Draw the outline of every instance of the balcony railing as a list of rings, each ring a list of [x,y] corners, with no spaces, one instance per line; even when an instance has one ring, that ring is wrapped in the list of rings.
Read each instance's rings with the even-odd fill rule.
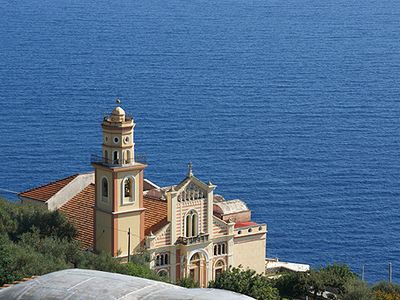
[[[107,166],[114,167],[130,165],[134,164],[135,162],[140,163],[146,164],[147,162],[146,157],[147,156],[143,155],[138,154],[140,155],[135,155],[135,159],[111,159],[107,158],[97,155],[91,155],[91,163],[101,164]]]
[[[209,234],[199,234],[198,236],[190,237],[179,237],[176,242],[176,244],[188,245],[197,244],[201,243],[208,242],[209,238]]]

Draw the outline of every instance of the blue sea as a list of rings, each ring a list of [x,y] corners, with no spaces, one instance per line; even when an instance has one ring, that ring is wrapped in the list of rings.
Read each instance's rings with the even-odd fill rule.
[[[101,152],[101,119],[114,108],[115,98],[120,98],[124,109],[134,117],[137,124],[135,135],[137,152],[147,155],[146,177],[160,185],[176,184],[185,177],[188,161],[193,161],[194,174],[205,181],[210,180],[218,186],[217,191],[228,199],[240,198],[246,201],[253,212],[254,221],[268,223],[267,255],[289,261],[307,263],[316,267],[336,262],[348,263],[357,274],[365,264],[365,277],[370,282],[387,279],[388,262],[393,262],[394,281],[400,282],[400,4],[397,0],[217,0],[145,0],[87,1],[69,0],[0,0],[0,194],[15,200],[15,195],[4,190],[21,191],[78,172],[91,171],[90,154]]]

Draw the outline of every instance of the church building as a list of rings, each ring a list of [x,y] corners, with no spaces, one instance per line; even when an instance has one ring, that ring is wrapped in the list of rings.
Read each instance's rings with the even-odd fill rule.
[[[84,248],[96,251],[105,251],[122,260],[128,260],[128,254],[133,254],[146,249],[151,255],[150,267],[161,275],[168,276],[171,282],[176,282],[185,277],[190,277],[204,287],[229,266],[237,266],[253,269],[259,273],[265,272],[266,239],[267,225],[251,221],[251,212],[243,201],[238,199],[226,200],[215,192],[216,186],[210,182],[203,182],[193,174],[192,165],[188,165],[187,174],[180,183],[162,188],[144,177],[144,172],[147,165],[144,158],[135,154],[134,132],[135,126],[133,118],[126,115],[122,107],[117,107],[102,122],[102,155],[92,156],[91,163],[95,172],[84,174],[78,174],[20,193],[20,198],[23,203],[36,203],[49,209],[62,211],[78,230],[77,238]]]

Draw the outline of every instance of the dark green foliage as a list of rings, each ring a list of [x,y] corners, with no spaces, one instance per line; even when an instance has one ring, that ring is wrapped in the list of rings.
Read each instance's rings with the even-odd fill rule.
[[[282,274],[282,276],[275,280],[274,286],[278,289],[281,297],[293,298],[297,298],[306,295],[310,287],[306,283],[307,277],[306,279],[307,273],[296,273],[292,272],[290,273],[286,273]]]
[[[192,278],[188,277],[186,278],[184,278],[180,280],[177,284],[180,286],[188,288],[197,288],[199,287],[198,283],[195,282]]]
[[[72,239],[76,234],[75,228],[69,224],[63,215],[57,212],[50,212],[38,206],[26,205],[19,205],[0,200],[0,286],[7,283],[26,277],[43,274],[67,268],[84,268],[112,272],[158,280],[167,280],[159,276],[148,267],[149,255],[145,253],[131,256],[131,262],[123,265],[109,254],[105,253],[96,254],[81,250],[79,243]]]
[[[343,265],[333,264],[319,270],[320,274],[322,278],[323,284],[327,290],[331,291],[337,294],[343,294],[345,291],[345,286],[348,282],[356,279],[357,277],[350,269],[347,265]]]
[[[361,293],[364,286],[360,283],[359,285],[359,280],[356,275],[352,272],[348,266],[335,264],[333,265],[329,265],[325,268],[313,269],[304,273],[297,273],[283,274],[280,278],[275,281],[275,287],[278,289],[281,296],[291,298],[301,298],[312,292],[314,300],[318,298],[318,295],[326,291],[332,293],[330,297],[335,298],[334,294],[343,297],[350,293],[352,294]]]
[[[371,290],[368,285],[364,282],[360,280],[356,279],[352,279],[354,280],[349,280],[345,285],[345,291],[340,298],[340,299],[345,300],[369,300],[372,298],[372,294]]]
[[[55,257],[57,256],[48,255],[35,251],[34,247],[25,244],[23,245],[12,242],[9,238],[4,235],[0,235],[0,286],[7,283],[26,277],[34,275],[42,275],[54,271],[64,269],[69,267],[67,263],[61,258]]]
[[[256,274],[256,272],[252,270],[243,270],[239,268],[231,268],[231,266],[228,270],[220,274],[216,279],[217,280],[209,282],[209,287],[222,289],[234,291],[240,293],[247,295],[256,299],[261,299],[268,300],[279,299],[279,294],[277,289],[272,286],[272,282],[264,275]]]
[[[24,233],[35,230],[43,237],[53,236],[59,238],[71,240],[77,233],[73,225],[69,223],[61,213],[57,211],[49,211],[44,207],[36,205],[19,205],[0,199],[0,233],[6,233],[12,241],[16,241]]]

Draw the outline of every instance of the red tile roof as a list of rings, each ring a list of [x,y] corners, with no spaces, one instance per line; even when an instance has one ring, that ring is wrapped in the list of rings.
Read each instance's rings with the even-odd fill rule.
[[[144,197],[143,200],[144,208],[146,208],[144,217],[145,221],[144,223],[145,229],[145,235],[149,235],[151,231],[154,233],[160,229],[167,224],[167,201],[158,200],[146,197]]]
[[[68,184],[80,174],[76,174],[66,178],[55,181],[42,186],[37,187],[23,192],[18,195],[20,196],[36,200],[45,202],[48,200]]]
[[[253,226],[257,225],[257,223],[250,221],[248,222],[239,222],[234,225],[234,228],[239,228],[244,227]]]
[[[90,184],[84,189],[58,209],[65,214],[68,219],[76,228],[78,232],[76,239],[79,240],[86,249],[94,246],[94,216],[95,194],[95,184]]]

